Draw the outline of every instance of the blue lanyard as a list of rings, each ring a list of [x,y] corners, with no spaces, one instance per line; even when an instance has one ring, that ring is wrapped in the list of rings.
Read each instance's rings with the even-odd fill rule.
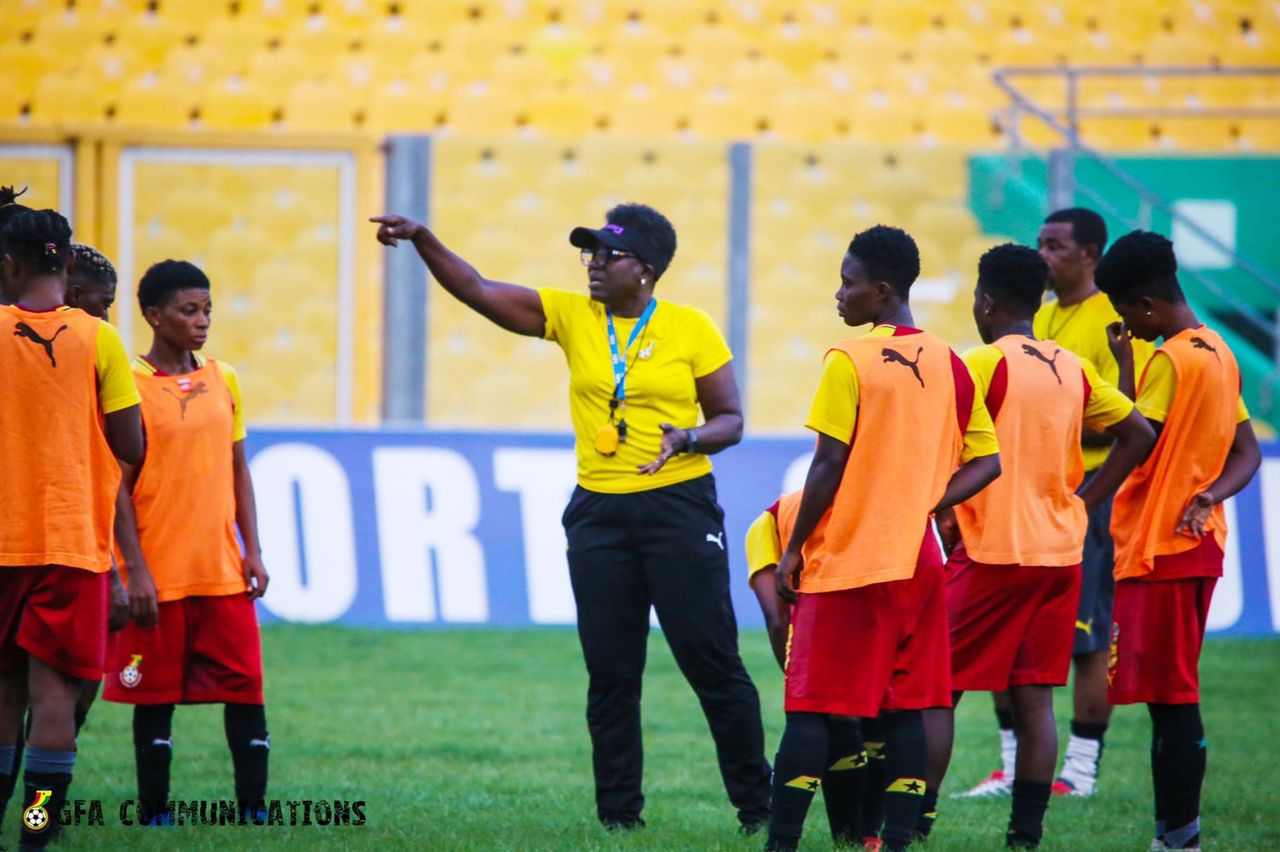
[[[657,299],[651,299],[632,330],[625,349],[620,352],[618,346],[618,341],[611,312],[606,308],[608,341],[610,346],[615,388],[615,398],[620,402],[625,400],[625,381],[626,371],[625,354],[636,340],[651,317],[657,305]]]

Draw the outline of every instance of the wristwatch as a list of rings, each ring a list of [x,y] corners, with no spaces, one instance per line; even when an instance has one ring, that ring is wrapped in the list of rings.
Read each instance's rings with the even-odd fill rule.
[[[686,453],[694,453],[697,451],[698,441],[697,433],[692,428],[686,430],[687,442],[685,450]]]

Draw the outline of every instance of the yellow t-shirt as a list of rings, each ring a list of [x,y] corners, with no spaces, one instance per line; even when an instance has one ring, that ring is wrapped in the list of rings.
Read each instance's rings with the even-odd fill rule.
[[[1061,308],[1056,300],[1046,302],[1036,313],[1033,324],[1034,335],[1039,339],[1055,341],[1095,367],[1101,378],[1111,385],[1119,385],[1119,367],[1112,354],[1107,339],[1106,326],[1121,320],[1106,295],[1099,292],[1070,307]],[[1136,376],[1140,376],[1154,349],[1152,343],[1136,339],[1132,340]],[[1084,469],[1091,472],[1101,466],[1110,450],[1106,447],[1083,447]]]
[[[852,442],[857,419],[860,396],[860,386],[855,366],[847,354],[839,350],[832,350],[826,357],[822,376],[805,425],[811,430],[825,434],[847,444]],[[999,450],[994,425],[986,408],[983,393],[975,392],[961,456],[962,464],[978,457],[997,454]],[[895,326],[884,324],[873,327],[868,336],[892,337],[895,332]]]
[[[1141,377],[1138,392],[1137,408],[1145,418],[1162,423],[1166,421],[1174,400],[1176,385],[1176,373],[1171,360],[1167,355],[1157,350]],[[1250,416],[1243,398],[1239,397],[1236,419],[1237,425],[1249,420]]]
[[[747,531],[745,544],[747,557],[748,580],[760,571],[777,565],[781,559],[782,547],[776,518],[773,512],[765,510],[752,524]]]
[[[1090,361],[1082,358],[1080,364],[1090,389],[1089,395],[1086,399],[1083,417],[1085,425],[1097,431],[1103,431],[1125,419],[1134,407],[1134,403],[1114,386],[1103,379]],[[974,348],[962,356],[974,381],[977,395],[985,400],[988,396],[998,366],[1005,358],[1003,351],[992,343]]]
[[[660,300],[644,329],[624,355],[627,367],[625,384],[627,436],[614,455],[605,457],[594,446],[599,428],[610,422],[609,403],[613,395],[613,373],[604,305],[583,294],[553,289],[538,289],[546,320],[545,338],[558,344],[564,352],[569,370],[569,405],[576,442],[578,483],[587,490],[606,493],[633,493],[676,484],[711,473],[712,465],[707,455],[682,453],[671,457],[659,472],[651,476],[637,473],[638,468],[655,460],[661,450],[661,422],[685,430],[702,422],[695,381],[730,363],[733,356],[719,330],[707,314],[695,308]],[[613,317],[619,348],[625,347],[638,318]]]
[[[237,374],[233,367],[225,362],[218,360],[217,365],[232,397],[233,413],[233,442],[246,439],[247,431],[241,392]],[[154,366],[141,356],[133,360],[133,370],[143,375],[154,375],[158,372]],[[206,360],[201,354],[192,352],[197,369],[205,367]]]
[[[110,414],[141,403],[141,399],[129,367],[129,359],[122,338],[115,327],[104,321],[99,323],[95,347],[95,365],[97,374],[99,403],[104,414]],[[74,310],[71,308],[64,308],[60,310]]]

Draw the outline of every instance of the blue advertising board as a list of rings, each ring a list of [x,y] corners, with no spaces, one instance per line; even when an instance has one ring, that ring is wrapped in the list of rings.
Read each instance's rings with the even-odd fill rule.
[[[264,620],[398,627],[465,625],[511,626],[573,623],[575,618],[560,517],[576,481],[572,440],[569,435],[416,431],[253,431],[248,442],[266,564],[273,581],[262,603]],[[1253,483],[1226,506],[1230,534],[1223,578],[1217,586],[1208,628],[1212,633],[1265,635],[1280,632],[1280,444],[1265,444],[1263,469]],[[719,497],[726,514],[726,539],[734,575],[734,603],[742,626],[763,624],[746,579],[743,537],[751,521],[784,491],[801,487],[813,444],[804,439],[751,438],[714,458]]]

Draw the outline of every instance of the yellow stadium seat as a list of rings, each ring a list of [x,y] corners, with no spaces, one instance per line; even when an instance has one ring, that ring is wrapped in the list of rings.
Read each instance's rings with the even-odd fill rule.
[[[929,148],[914,146],[901,146],[893,149],[885,157],[895,168],[925,176],[933,187],[937,197],[959,200],[969,197],[969,151],[963,147],[939,147]]]
[[[925,138],[933,142],[938,143],[984,147],[998,147],[1000,143],[999,135],[991,117],[990,111],[985,108],[951,104],[946,98],[941,98],[923,114]]]
[[[426,51],[430,34],[407,27],[399,17],[389,17],[377,20],[360,35],[359,42],[362,51],[392,71],[402,74],[406,72],[415,58]]]
[[[305,24],[292,26],[282,31],[280,37],[283,44],[299,49],[310,56],[316,62],[326,62],[341,54],[350,50],[358,41],[358,35],[334,25],[322,17],[310,17]]]
[[[752,43],[738,33],[722,27],[701,26],[691,31],[680,41],[681,52],[692,61],[706,67],[723,69],[731,66],[737,61],[747,56],[752,47]]]
[[[446,103],[441,95],[427,89],[407,85],[402,81],[397,81],[374,92],[364,114],[364,127],[380,133],[399,132],[429,132],[438,127],[446,114]]]
[[[690,118],[690,128],[697,137],[705,139],[746,140],[758,133],[761,114],[756,106],[748,98],[718,91],[710,91],[697,95]]]
[[[918,205],[911,214],[907,230],[917,237],[935,241],[938,245],[948,248],[951,252],[979,233],[979,225],[974,215],[968,207],[967,202],[945,201],[927,201]]]
[[[78,69],[80,74],[92,77],[97,82],[100,100],[109,99],[122,90],[127,81],[151,69],[139,56],[126,48],[113,45],[101,45],[90,50],[85,56]]]
[[[637,9],[645,22],[664,31],[681,37],[703,24],[708,23],[708,9],[706,4],[687,0],[648,0]]]
[[[5,4],[5,13],[6,17],[4,30],[6,34],[15,34],[27,32],[35,28],[39,21],[48,13],[47,4],[42,0],[12,0]]]
[[[529,127],[537,131],[554,135],[581,136],[597,130],[604,121],[601,104],[580,92],[569,90],[549,90],[535,94],[529,103],[527,115]]]
[[[1175,33],[1160,32],[1138,49],[1145,64],[1151,66],[1173,66],[1204,65],[1217,61],[1222,49],[1217,40],[1202,33],[1184,32]]]
[[[881,166],[872,171],[870,178],[869,198],[874,204],[884,207],[899,221],[907,221],[918,205],[934,196],[934,188],[927,175],[921,174],[887,166]]]
[[[32,96],[30,104],[30,119],[33,124],[44,125],[77,122],[91,122],[102,121],[105,117],[105,105],[102,101],[99,83],[87,75],[79,74],[52,74],[40,81]]]
[[[876,96],[864,99],[854,107],[849,116],[849,136],[853,141],[898,144],[916,140],[920,131],[920,123],[917,115],[918,107],[910,98],[882,99]]]
[[[473,0],[398,0],[395,4],[407,29],[434,35],[444,31],[456,24],[472,21],[472,13],[477,7]]]
[[[837,138],[848,130],[848,118],[837,106],[837,102],[829,95],[802,89],[779,92],[768,115],[769,129],[777,138],[806,142],[826,142]]]
[[[309,11],[313,4],[311,0],[242,0],[240,17],[254,20],[261,25],[279,31],[296,28],[308,19]]]
[[[317,78],[323,70],[304,49],[288,44],[275,49],[260,49],[254,52],[249,64],[247,78],[260,85],[276,90],[284,89],[299,81]]]
[[[64,57],[69,57],[73,60],[94,47],[103,44],[106,38],[119,21],[90,13],[69,11],[64,8],[58,9],[52,4],[46,4],[47,12],[35,23],[31,45],[44,50],[56,50]]]
[[[213,45],[200,43],[192,46],[184,45],[175,47],[167,56],[163,68],[163,76],[180,81],[190,86],[200,87],[214,80],[246,72],[249,57],[241,53],[223,50]]]
[[[1221,50],[1222,64],[1226,66],[1271,66],[1280,65],[1280,42],[1276,38],[1276,31],[1260,35],[1256,31],[1247,33],[1232,32],[1223,43]]]
[[[934,8],[928,3],[898,2],[900,3],[879,4],[869,11],[870,25],[876,32],[893,39],[909,42],[917,38],[934,25],[937,16]]]
[[[999,235],[985,234],[974,234],[953,248],[951,267],[968,276],[975,276],[979,259],[989,250],[998,245],[1009,243],[1019,244],[1019,240]]]
[[[678,43],[677,37],[655,26],[641,24],[635,25],[628,24],[609,27],[602,31],[599,37],[599,44],[607,54],[618,58],[627,57],[637,60],[644,59],[652,63],[672,53]]]
[[[749,97],[759,97],[761,93],[773,92],[790,87],[795,82],[794,75],[789,67],[777,59],[763,58],[745,58],[739,59],[730,64],[728,70],[728,83],[737,92]]]
[[[1149,120],[1138,118],[1097,118],[1081,122],[1080,133],[1084,142],[1092,147],[1117,150],[1143,150],[1151,147],[1157,142],[1156,129]]]
[[[593,45],[586,35],[577,29],[569,28],[556,24],[549,24],[532,33],[525,43],[524,52],[542,62],[555,76],[558,81],[567,79],[581,60],[591,52]]]
[[[1236,120],[1225,118],[1192,117],[1194,118],[1172,118],[1164,119],[1160,122],[1158,132],[1158,144],[1162,150],[1185,151],[1223,151],[1237,149],[1240,131]]]
[[[163,128],[180,129],[189,125],[193,110],[194,90],[180,81],[150,74],[132,81],[121,93],[115,104],[114,118],[117,123],[126,126],[144,128]]]
[[[989,45],[987,52],[993,65],[1000,66],[1029,66],[1057,64],[1062,58],[1064,46],[1052,38],[1042,38],[1037,31],[1025,28],[1007,30]]]
[[[1280,119],[1270,118],[1243,119],[1240,123],[1240,144],[1243,149],[1255,151],[1280,151]]]
[[[860,70],[881,68],[901,58],[906,51],[907,44],[901,40],[890,38],[878,30],[857,28],[844,34],[837,47],[837,51],[841,65],[850,67],[855,73]]]
[[[116,42],[134,53],[147,67],[156,68],[162,64],[168,52],[185,41],[192,33],[185,28],[177,25],[166,16],[148,13],[128,18],[115,31]]]
[[[798,26],[786,26],[765,41],[762,47],[765,55],[781,62],[795,74],[805,74],[815,65],[835,53],[838,40],[837,36],[838,28],[802,28]]]
[[[118,19],[147,11],[150,0],[76,0],[75,7],[77,13],[87,16],[93,16],[110,17]]]
[[[526,104],[522,99],[509,97],[504,93],[485,85],[480,87],[469,87],[450,93],[447,111],[447,126],[454,131],[468,133],[510,133],[526,118]]]
[[[654,89],[647,87],[632,87],[620,96],[608,101],[604,105],[608,110],[607,121],[605,129],[611,135],[623,137],[670,137],[679,129],[688,126],[693,109],[693,99],[691,94],[684,90]]]
[[[932,28],[919,36],[911,47],[912,54],[918,62],[927,62],[952,70],[966,68],[984,53],[983,47],[966,29],[958,27]]]
[[[205,88],[201,95],[199,106],[199,117],[203,126],[213,129],[259,129],[269,126],[275,118],[276,102],[284,93],[273,94],[264,87],[234,77]]]
[[[4,70],[6,85],[16,88],[32,89],[48,76],[62,70],[65,63],[64,56],[55,46],[40,42],[23,43],[18,41],[0,43],[0,65]]]
[[[320,81],[305,81],[291,86],[283,104],[282,126],[287,129],[307,131],[337,131],[352,130],[355,126],[355,113],[352,90],[338,84]]]
[[[539,57],[525,52],[514,53],[508,52],[495,58],[489,80],[493,86],[511,95],[523,97],[532,97],[559,84],[562,80],[552,68]]]

